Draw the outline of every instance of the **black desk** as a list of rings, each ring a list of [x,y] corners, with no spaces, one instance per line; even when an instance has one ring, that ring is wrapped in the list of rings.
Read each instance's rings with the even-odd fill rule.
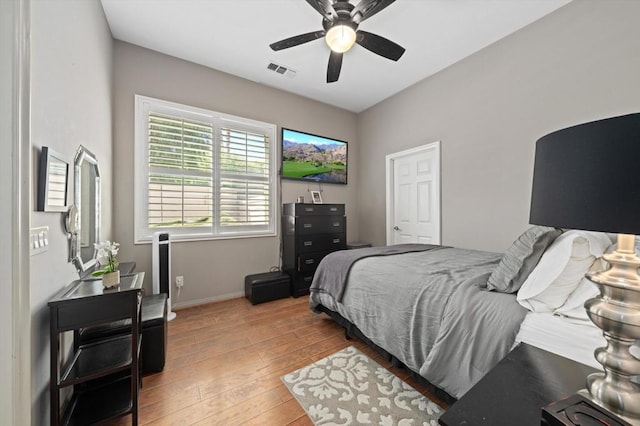
[[[526,344],[521,344],[511,352],[492,370],[458,401],[452,405],[440,419],[440,424],[444,426],[465,425],[497,425],[540,426],[541,408],[554,401],[560,400],[570,396],[580,389],[585,388],[587,375],[597,370],[590,367]]]
[[[58,292],[48,303],[50,311],[50,379],[51,425],[91,424],[132,413],[132,424],[137,425],[139,378],[140,330],[141,315],[140,303],[144,272],[122,276],[120,285],[106,290],[100,280],[75,281]],[[130,319],[129,334],[82,345],[78,342],[77,333],[80,328],[116,321]],[[73,352],[65,364],[61,364],[60,334],[72,330],[74,334]],[[60,413],[60,390],[73,386],[72,398]]]

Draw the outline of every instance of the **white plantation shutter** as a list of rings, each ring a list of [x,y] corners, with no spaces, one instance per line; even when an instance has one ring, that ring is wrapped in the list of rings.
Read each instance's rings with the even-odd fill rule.
[[[211,124],[151,113],[148,119],[148,162],[149,166],[148,187],[148,228],[187,227],[212,226],[213,161],[212,128]]]
[[[275,235],[275,170],[274,125],[222,114],[136,95],[136,226],[136,242],[148,241],[154,232],[161,230],[172,233],[172,239],[201,239]]]
[[[270,164],[271,150],[269,136],[259,132],[236,129],[223,123],[220,129],[220,192],[219,201],[220,223],[221,227],[236,227],[250,225],[267,225],[269,221],[271,192],[270,177]]]

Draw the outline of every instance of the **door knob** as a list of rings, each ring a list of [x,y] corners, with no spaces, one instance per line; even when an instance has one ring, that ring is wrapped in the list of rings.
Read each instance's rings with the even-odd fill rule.
[[[400,229],[397,225],[392,228],[396,231],[400,230]]]

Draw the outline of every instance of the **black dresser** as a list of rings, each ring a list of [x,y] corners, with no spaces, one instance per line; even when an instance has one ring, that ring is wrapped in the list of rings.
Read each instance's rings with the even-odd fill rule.
[[[346,249],[346,220],[344,204],[311,204],[291,203],[283,205],[283,270],[291,276],[291,293],[294,298],[308,293],[314,273],[321,259],[333,251]]]

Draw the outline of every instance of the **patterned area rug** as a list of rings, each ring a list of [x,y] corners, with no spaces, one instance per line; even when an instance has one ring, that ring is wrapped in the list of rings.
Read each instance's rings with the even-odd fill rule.
[[[437,420],[443,412],[441,408],[354,347],[351,346],[303,368],[281,377],[281,379],[302,406],[315,425],[354,425],[367,424],[389,426],[393,425],[404,426],[414,425],[427,426],[437,426]]]

